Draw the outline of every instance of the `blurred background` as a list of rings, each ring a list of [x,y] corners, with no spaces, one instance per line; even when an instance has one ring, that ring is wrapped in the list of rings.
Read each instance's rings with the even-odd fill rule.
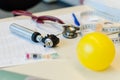
[[[45,11],[56,9],[58,9],[68,7],[74,6],[82,4],[82,1],[84,0],[0,0],[0,20],[1,18],[12,17],[13,15],[11,13],[12,10],[20,9],[21,10],[25,10],[29,11],[33,13]]]

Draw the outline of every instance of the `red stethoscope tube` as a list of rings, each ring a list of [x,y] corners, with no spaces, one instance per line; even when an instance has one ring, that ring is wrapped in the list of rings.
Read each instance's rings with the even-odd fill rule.
[[[20,15],[29,16],[35,21],[38,23],[40,23],[44,24],[44,21],[47,20],[60,23],[60,24],[64,24],[64,22],[58,18],[57,17],[45,15],[46,16],[40,16],[38,17],[31,14],[33,13],[21,10],[15,10],[11,12],[15,15]]]

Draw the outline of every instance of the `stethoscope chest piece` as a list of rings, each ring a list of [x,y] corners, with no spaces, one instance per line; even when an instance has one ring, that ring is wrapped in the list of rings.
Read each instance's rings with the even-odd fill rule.
[[[63,33],[62,33],[65,38],[72,39],[77,37],[77,32],[79,29],[79,28],[72,25],[65,25],[63,26],[64,30]]]

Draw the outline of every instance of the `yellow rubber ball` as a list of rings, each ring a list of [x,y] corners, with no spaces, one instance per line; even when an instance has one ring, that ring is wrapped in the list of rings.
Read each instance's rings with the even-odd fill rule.
[[[87,68],[92,69],[90,70],[100,71],[104,70],[108,68],[112,62],[115,56],[115,48],[113,43],[111,39],[106,35],[102,33],[98,32],[93,32],[88,34],[87,34],[81,38],[77,46],[77,53],[78,59],[81,64]]]

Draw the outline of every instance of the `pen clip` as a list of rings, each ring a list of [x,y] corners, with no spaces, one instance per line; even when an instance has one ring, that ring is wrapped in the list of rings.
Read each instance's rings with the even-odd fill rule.
[[[74,21],[74,23],[78,26],[80,26],[80,24],[75,14],[73,12],[72,14]]]

